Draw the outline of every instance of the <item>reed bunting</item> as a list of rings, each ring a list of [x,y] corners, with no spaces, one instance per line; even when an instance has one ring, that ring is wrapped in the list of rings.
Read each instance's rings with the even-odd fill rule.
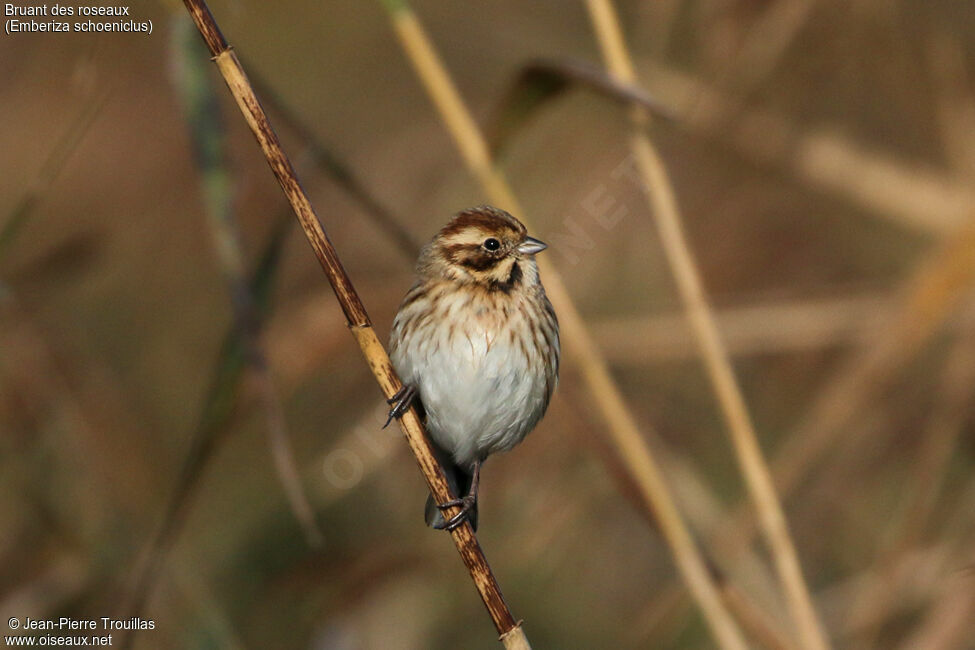
[[[545,413],[558,379],[560,351],[558,321],[540,280],[534,255],[545,249],[547,244],[527,235],[525,226],[505,211],[482,205],[456,214],[422,250],[416,268],[416,281],[404,298],[392,326],[389,355],[404,386],[391,400],[390,418],[399,417],[414,404],[422,415],[453,494],[464,496],[440,505],[429,496],[425,512],[428,525],[451,530],[467,519],[477,529],[477,497],[480,467],[488,455],[513,448],[533,429]],[[460,505],[460,513],[446,521],[441,510]]]

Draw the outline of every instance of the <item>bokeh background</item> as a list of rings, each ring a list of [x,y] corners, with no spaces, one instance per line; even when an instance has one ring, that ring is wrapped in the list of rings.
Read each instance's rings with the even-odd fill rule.
[[[382,430],[382,400],[312,254],[243,121],[177,4],[132,4],[136,20],[153,20],[153,34],[24,34],[0,36],[0,558],[0,615],[39,618],[140,615],[157,629],[132,635],[135,648],[495,648],[495,633],[448,537],[422,526],[423,481],[397,429]],[[781,497],[817,607],[836,648],[975,649],[975,237],[975,5],[964,0],[621,0],[617,4],[643,89],[671,114],[647,127],[668,166],[692,246],[773,472],[794,472]],[[533,60],[600,66],[599,51],[582,2],[424,2],[414,7],[479,122],[498,142],[498,159],[560,271],[666,475],[702,550],[721,568],[736,613],[760,621],[749,628],[754,647],[795,647],[795,635],[760,541],[736,551],[745,523],[727,524],[747,495],[640,187],[632,180],[626,106],[589,86],[522,72]],[[383,340],[410,278],[415,249],[455,211],[485,201],[400,49],[381,2],[213,1],[210,8],[271,106],[276,127]],[[481,491],[481,541],[509,602],[536,648],[714,648],[649,512],[632,487],[570,360],[549,414],[523,446],[486,464]],[[291,478],[299,481],[321,534],[317,546],[297,520],[275,467],[284,433],[293,449]],[[240,371],[239,315],[263,313],[260,346],[269,372]],[[260,285],[253,303],[239,296],[245,275]],[[316,164],[313,140],[331,163]],[[241,255],[225,253],[237,236]]]

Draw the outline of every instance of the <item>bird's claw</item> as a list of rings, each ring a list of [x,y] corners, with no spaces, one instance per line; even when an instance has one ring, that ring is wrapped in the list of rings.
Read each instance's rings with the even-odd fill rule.
[[[394,418],[398,419],[411,407],[416,399],[418,391],[414,386],[406,384],[402,386],[392,397],[385,401],[391,406],[387,419],[382,428],[385,429]]]
[[[440,530],[452,531],[461,525],[466,521],[476,502],[476,497],[472,495],[468,495],[464,497],[448,501],[442,504],[437,504],[437,508],[442,511],[454,507],[461,507],[460,511],[448,520],[441,524],[433,524],[433,527]]]

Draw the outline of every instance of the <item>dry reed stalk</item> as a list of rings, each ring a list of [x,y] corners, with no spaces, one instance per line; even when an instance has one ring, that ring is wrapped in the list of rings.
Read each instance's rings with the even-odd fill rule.
[[[892,519],[883,538],[887,541],[878,551],[869,570],[877,577],[867,583],[848,608],[846,627],[858,630],[858,646],[865,648],[874,647],[874,641],[884,619],[878,613],[887,610],[889,601],[897,596],[895,568],[902,564],[901,557],[910,552],[923,535],[943,485],[946,468],[969,416],[969,407],[975,385],[975,332],[965,332],[955,344],[949,355],[938,394],[942,397],[922,434],[922,442],[910,476],[902,490],[902,502],[898,512]]]
[[[559,314],[562,338],[566,351],[578,364],[593,401],[607,425],[607,429],[647,503],[651,507],[683,578],[697,601],[712,632],[723,649],[747,648],[739,629],[723,604],[699,551],[675,504],[663,475],[641,435],[637,423],[610,374],[605,361],[591,337],[560,276],[545,257],[538,260],[548,295]],[[525,216],[502,173],[493,163],[484,137],[462,99],[417,18],[404,0],[382,0],[402,46],[456,144],[466,164],[490,199],[527,222]]]
[[[251,279],[245,276],[243,254],[235,224],[230,223],[228,182],[221,154],[223,145],[214,109],[214,99],[202,70],[194,67],[193,55],[183,50],[188,49],[195,51],[197,44],[183,38],[176,47],[177,55],[182,57],[175,68],[181,73],[176,77],[192,131],[192,139],[203,178],[202,184],[209,224],[213,232],[215,250],[230,291],[234,318],[226,333],[180,470],[161,519],[139,555],[129,577],[120,611],[122,618],[138,615],[155,588],[165,561],[180,533],[204,472],[225,437],[238,397],[239,387],[246,379],[261,404],[267,427],[269,448],[288,501],[311,547],[320,546],[323,539],[300,481],[287,435],[283,411],[269,372],[265,342],[259,338],[264,333],[269,289],[291,221],[290,210],[276,221]],[[185,14],[187,32],[177,23],[176,36],[191,36],[193,29]],[[127,649],[133,641],[132,634],[125,633],[120,636],[120,646]]]
[[[768,612],[759,607],[754,599],[736,586],[725,573],[718,570],[716,560],[731,560],[727,565],[735,564],[737,576],[748,576],[751,590],[765,597],[762,603],[776,602],[779,598],[776,582],[763,557],[748,548],[746,557],[726,558],[715,556],[709,563],[724,602],[751,637],[767,647],[795,647],[794,642],[782,633]],[[682,454],[665,440],[651,434],[654,451],[666,470],[667,477],[674,486],[678,502],[693,528],[700,531],[712,530],[722,519],[725,507],[702,480],[702,473],[695,467],[692,459]],[[644,627],[642,641],[647,642],[659,622],[652,619],[654,610],[667,611],[683,597],[678,583],[672,583],[670,587],[656,597],[645,609],[646,615],[637,616],[637,620],[647,620],[650,624]],[[716,546],[710,553],[718,551]],[[670,619],[680,619],[675,615]]]
[[[972,581],[975,574],[975,556],[971,555],[975,544],[970,513],[975,512],[975,479],[968,482],[952,493],[959,496],[945,514],[939,541],[928,546],[918,546],[897,558],[898,565],[892,568],[894,579],[893,588],[901,596],[882,611],[872,612],[879,618],[890,618],[899,613],[912,622],[921,607],[927,606],[923,619],[898,647],[906,650],[952,650],[965,647],[960,641],[975,638],[975,618],[967,615],[958,617],[957,607],[975,607],[975,601],[969,605],[959,602],[973,597]],[[872,583],[882,578],[872,568],[827,589],[828,599],[835,611],[845,613],[859,594],[872,589]],[[861,631],[857,628],[850,628],[844,631],[847,636],[854,637]],[[878,646],[849,643],[850,648]],[[880,625],[882,621],[869,619],[868,625]]]
[[[933,168],[912,163],[898,156],[852,140],[839,129],[823,125],[811,129],[801,128],[790,118],[779,112],[751,107],[743,113],[735,97],[682,72],[646,58],[639,63],[654,94],[650,95],[639,85],[595,80],[589,70],[580,75],[578,63],[546,60],[533,62],[522,69],[521,76],[535,72],[587,85],[616,99],[633,103],[646,103],[644,98],[653,97],[666,115],[679,114],[681,126],[694,134],[730,146],[754,164],[790,174],[799,182],[842,199],[878,217],[910,230],[927,234],[944,235],[959,227],[975,209],[975,193],[969,184]],[[949,119],[969,120],[955,110]],[[960,123],[952,129],[964,128]],[[965,131],[964,140],[971,138]]]
[[[596,491],[565,504],[561,494],[553,491],[551,495],[553,502],[548,506],[535,504],[538,510],[557,513],[555,519],[548,520],[544,530],[536,530],[533,539],[524,540],[509,537],[505,555],[526,563],[536,562],[545,549],[550,553],[556,541],[584,524],[583,517],[604,495]],[[735,614],[747,633],[762,646],[774,650],[798,650],[793,642],[784,635],[773,620],[750,596],[739,589],[708,560],[708,566],[723,601],[728,609]],[[689,462],[651,432],[654,451],[678,493],[678,500],[691,521],[704,518],[712,522],[720,519],[720,506],[689,467]],[[621,464],[603,438],[586,435],[591,429],[586,423],[586,414],[577,406],[586,402],[583,391],[570,389],[569,396],[564,395],[558,403],[578,412],[569,420],[574,422],[574,430],[565,432],[572,437],[580,437],[581,444],[589,444],[605,457],[604,461],[611,466]],[[611,473],[619,485],[615,489],[634,504],[638,511],[649,515],[650,511],[629,474],[622,466]],[[642,607],[633,620],[642,622],[657,615],[666,616],[667,605],[659,606],[655,601],[654,606]],[[646,638],[637,639],[632,633],[639,630],[641,625],[631,625],[632,645],[647,643]],[[555,465],[559,464],[566,451],[561,446],[556,449]],[[754,570],[767,573],[767,569],[755,556],[754,562],[757,566]],[[553,563],[552,557],[546,557],[546,562]],[[655,636],[654,641],[659,644],[662,640]],[[698,522],[697,528],[708,527]],[[561,504],[556,509],[554,501]]]
[[[975,280],[975,218],[968,225],[927,257],[905,284],[894,306],[886,317],[888,325],[870,347],[856,354],[828,380],[800,422],[778,449],[772,463],[776,486],[780,495],[788,497],[856,415],[864,410],[865,405],[907,361],[937,330]],[[750,515],[744,507],[739,507],[718,529],[713,538],[726,547],[728,553],[734,554],[747,547],[753,534]]]
[[[829,644],[815,611],[774,485],[770,471],[763,456],[749,412],[712,314],[698,269],[685,236],[673,189],[663,162],[644,131],[650,115],[641,107],[635,106],[630,110],[634,128],[630,144],[643,180],[643,188],[653,213],[668,261],[675,278],[688,319],[700,347],[701,356],[728,428],[741,470],[757,510],[759,519],[803,647],[809,650],[825,650]],[[587,0],[587,5],[609,72],[626,83],[635,83],[636,74],[611,0]]]
[[[150,592],[170,546],[179,535],[199,480],[218,447],[224,439],[223,435],[236,408],[238,386],[242,380],[244,351],[239,330],[232,324],[225,336],[215,368],[179,477],[161,523],[146,546],[129,588],[131,601],[136,608]],[[265,337],[266,355],[275,369],[279,384],[286,388],[298,384],[344,343],[340,342],[338,332],[346,322],[341,312],[316,298],[309,301],[296,311],[269,324]],[[262,322],[270,309],[267,295],[292,218],[290,207],[273,229],[249,285],[261,307],[257,316]],[[319,144],[309,141],[312,152],[300,156],[314,158],[319,167],[331,175],[337,184],[352,195],[379,224],[383,223],[382,215],[373,214],[373,208],[379,205],[348,169]],[[401,294],[390,294],[388,304],[394,304]],[[404,242],[392,234],[400,249],[405,249]],[[335,165],[326,165],[330,159]]]
[[[184,4],[192,17],[225,81],[261,148],[274,174],[293,208],[342,308],[351,331],[359,346],[385,397],[390,398],[401,388],[401,384],[380,341],[373,330],[366,310],[300,184],[235,54],[227,44],[204,0],[184,0]],[[465,523],[449,533],[469,572],[505,647],[518,649],[531,648],[520,624],[513,616],[505,603],[499,587],[469,524]],[[440,503],[453,499],[416,412],[411,410],[398,421],[434,497]]]
[[[910,617],[919,609],[935,599],[943,583],[945,575],[957,568],[958,549],[963,545],[957,540],[937,541],[929,546],[919,546],[899,558],[899,564],[893,568],[894,578],[893,587],[898,591],[899,599],[892,601],[884,611],[874,613],[880,618],[891,618],[900,615]],[[866,589],[870,589],[877,577],[871,570],[865,570],[842,578],[822,589],[825,615],[831,620],[841,621],[859,593]],[[845,648],[858,648],[855,640],[861,630],[848,627],[837,631],[838,642]],[[869,620],[867,624],[872,625],[877,621]]]
[[[863,345],[883,327],[882,312],[889,302],[886,297],[866,293],[841,297],[782,300],[733,306],[715,310],[715,317],[727,349],[732,356],[791,352],[814,349]],[[592,323],[592,331],[603,352],[611,363],[625,365],[645,365],[666,360],[683,359],[698,355],[692,335],[687,331],[686,317],[682,312],[602,318]]]
[[[975,283],[975,217],[967,225],[926,257],[903,285],[895,302],[884,317],[888,325],[869,347],[855,354],[828,380],[803,417],[776,452],[772,464],[776,487],[781,497],[787,499],[858,413],[867,412],[866,405],[936,331],[952,312],[964,293]],[[752,514],[745,504],[740,504],[710,535],[711,544],[727,557],[739,556],[749,545],[755,529]],[[865,432],[858,430],[849,432],[861,437]]]
[[[712,531],[724,518],[727,504],[714,493],[704,479],[704,473],[691,457],[666,441],[657,437],[652,440],[656,452],[667,469],[667,476],[676,487],[677,498],[691,525],[696,531]],[[764,555],[756,549],[749,548],[744,550],[742,555],[733,557],[722,555],[720,546],[716,545],[707,549],[715,566],[721,565],[735,568],[724,572],[728,575],[723,579],[728,582],[737,577],[740,585],[748,584],[753,595],[762,597],[764,603],[782,603],[776,579]]]
[[[871,347],[858,354],[836,373],[835,378],[828,382],[803,419],[780,448],[773,463],[776,482],[781,494],[790,494],[819,458],[825,453],[849,421],[864,408],[866,401],[877,393],[895,371],[905,363],[941,326],[975,281],[975,217],[966,226],[928,255],[905,285],[888,321],[889,325]]]
[[[729,583],[721,582],[721,589],[722,597],[729,608],[743,625],[760,644],[769,650],[798,650],[798,648],[787,635],[783,634],[776,626],[765,611],[756,606],[745,594]]]
[[[648,59],[640,62],[651,94],[667,105],[676,107],[684,117],[682,124],[696,134],[728,144],[745,157],[757,164],[790,174],[804,184],[839,197],[877,216],[914,231],[939,235],[949,234],[963,223],[975,210],[975,189],[935,169],[909,162],[895,155],[852,140],[837,129],[824,125],[810,129],[800,128],[793,120],[778,112],[753,108],[731,120],[736,104],[727,94],[691,76]]]
[[[818,399],[808,420],[791,438],[785,450],[776,456],[776,482],[784,481],[787,493],[806,469],[805,453],[813,459],[824,451],[820,438],[835,436],[834,427],[851,415],[851,408],[834,407],[850,389],[855,411],[885,375],[904,363],[950,312],[966,282],[966,252],[974,245],[969,228],[963,227],[975,207],[975,194],[965,185],[927,169],[914,168],[892,157],[872,152],[826,130],[801,133],[785,118],[776,114],[755,112],[727,134],[714,132],[733,103],[691,78],[649,63],[657,88],[664,87],[663,96],[678,96],[683,104],[691,104],[696,96],[705,95],[707,110],[698,111],[691,126],[707,135],[730,139],[739,149],[760,162],[782,164],[806,182],[824,187],[900,224],[927,232],[952,235],[944,251],[933,256],[944,259],[942,265],[931,259],[912,279],[899,311],[886,319],[895,321],[894,335],[880,337],[870,352],[858,356],[837,375],[840,388],[826,387],[833,398]],[[722,526],[714,541],[728,547],[727,552],[733,554],[745,547],[752,534],[750,527],[736,536],[731,525]],[[910,332],[912,319],[920,313],[920,322],[914,337]],[[747,516],[741,509],[730,520],[743,524]],[[753,138],[759,132],[772,137]],[[816,432],[808,442],[803,436]]]
[[[178,536],[197,483],[222,438],[220,434],[230,419],[241,377],[244,352],[240,332],[231,324],[215,366],[214,377],[204,402],[181,473],[162,522],[146,547],[143,557],[156,559],[144,560],[130,589],[134,593],[148,593],[170,545]],[[289,324],[279,328],[280,332],[268,332],[265,337],[267,355],[283,383],[295,384],[321,364],[339,344],[338,338],[322,334],[336,332],[345,321],[337,309],[332,320],[319,315],[324,304],[317,299],[304,306],[315,312],[310,318],[304,310],[298,317],[300,335],[294,335],[295,316],[281,318]],[[280,115],[286,126],[295,132],[305,145],[296,163],[300,169],[303,160],[310,159],[360,206],[409,258],[415,258],[419,245],[400,224],[399,220],[376,199],[351,169],[333,152],[319,142],[312,131],[264,84],[265,91],[271,96],[271,108]],[[268,311],[268,285],[277,265],[281,247],[292,221],[289,207],[273,229],[248,289],[263,306],[258,311]],[[275,399],[268,391],[274,389],[265,381],[260,381],[256,387],[262,400]],[[268,413],[279,439],[282,428],[274,423],[283,416]],[[287,462],[287,457],[277,453],[275,463]],[[258,320],[264,321],[264,313],[257,313]],[[135,596],[136,601],[145,598],[144,594]],[[391,302],[400,297],[390,295]]]

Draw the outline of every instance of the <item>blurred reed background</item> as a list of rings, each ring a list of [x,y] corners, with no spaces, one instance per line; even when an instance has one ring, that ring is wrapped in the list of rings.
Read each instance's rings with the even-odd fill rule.
[[[664,0],[616,3],[640,87],[606,89],[600,48],[584,2],[484,3],[415,2],[412,6],[480,127],[599,348],[750,647],[802,648],[769,554],[748,511],[748,493],[666,259],[629,144],[632,95],[644,92],[667,114],[645,128],[666,165],[689,241],[781,500],[818,615],[834,648],[975,649],[975,40],[975,6],[963,1]],[[143,615],[158,627],[130,638],[135,648],[495,648],[495,634],[448,539],[422,525],[424,486],[398,430],[382,430],[382,399],[283,197],[180,5],[144,3],[131,11],[155,22],[153,35],[19,34],[0,37],[0,480],[0,619]],[[382,2],[210,2],[210,7],[251,77],[382,338],[409,283],[416,249],[456,210],[493,199],[470,172],[406,57]],[[487,463],[481,495],[481,540],[510,605],[536,648],[709,648],[717,645],[682,581],[641,490],[620,458],[578,363],[568,360],[549,416],[518,450]]]

